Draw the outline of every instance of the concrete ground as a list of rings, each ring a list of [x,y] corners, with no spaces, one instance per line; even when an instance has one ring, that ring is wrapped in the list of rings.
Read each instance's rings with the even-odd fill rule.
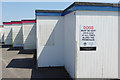
[[[62,67],[56,68],[58,67],[54,68],[37,68],[36,65],[36,61],[34,55],[35,57],[34,53],[35,55],[35,51],[26,51],[21,48],[12,48],[12,46],[8,46],[2,45],[2,49],[1,47],[2,51],[2,77],[3,79],[1,80],[39,80],[54,78],[56,80],[57,80],[56,78],[66,79],[70,79],[70,77],[64,68]]]

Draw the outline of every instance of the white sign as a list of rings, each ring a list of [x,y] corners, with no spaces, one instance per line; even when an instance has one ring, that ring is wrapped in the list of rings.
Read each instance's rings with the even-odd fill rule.
[[[95,51],[96,49],[96,40],[95,42],[96,31],[95,26],[91,25],[86,25],[88,26],[84,25],[82,26],[81,24],[80,29],[81,27],[80,33],[80,37],[81,35],[80,40],[80,50],[83,51]]]

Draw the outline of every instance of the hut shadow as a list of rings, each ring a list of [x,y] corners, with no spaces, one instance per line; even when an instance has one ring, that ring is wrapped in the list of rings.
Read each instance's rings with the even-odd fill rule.
[[[24,43],[24,47],[23,45],[24,49],[29,50],[35,50],[36,48],[36,25],[34,23],[34,25],[31,29],[31,30],[28,35],[27,38],[23,41]],[[28,48],[29,49],[26,49],[26,45]],[[30,44],[30,42],[31,42],[31,43]]]
[[[11,60],[11,62],[5,67],[8,68],[19,68],[30,69],[34,68],[34,64],[35,62],[33,58],[18,58],[20,59],[15,59]]]
[[[40,63],[39,61],[40,64],[37,63],[37,66],[40,65],[38,66],[42,65],[41,66],[45,65],[44,62],[46,63],[47,62],[48,63],[47,66],[49,67],[41,67],[37,69],[39,70],[32,70],[31,80],[36,80],[36,78],[40,78],[49,79],[47,80],[52,79],[56,79],[54,80],[60,79],[58,78],[72,80],[68,73],[67,72],[64,67],[64,64],[62,64],[59,66],[51,66],[51,63],[50,65],[49,62],[55,60],[52,58],[54,58],[57,56],[51,54],[56,52],[54,52],[55,50],[56,49],[52,48],[52,51],[50,47],[55,47],[55,45],[59,45],[54,42],[55,40],[56,42],[55,37],[56,34],[55,33],[56,29],[59,33],[59,30],[61,32],[62,31],[60,27],[62,27],[57,25],[62,24],[60,23],[62,22],[58,21],[50,35],[44,46],[41,51],[39,56],[36,57],[38,57],[37,62],[39,59]],[[62,40],[61,37],[61,35],[57,35],[60,36],[60,40]],[[63,60],[63,57],[65,56],[61,57],[61,60]],[[58,58],[56,58],[55,61],[57,61]],[[58,50],[62,49],[60,48],[58,48]],[[35,73],[40,73],[38,75]],[[45,61],[43,62],[41,63],[41,61]],[[61,52],[57,52],[59,53]],[[52,55],[52,57],[50,56]],[[59,61],[58,62],[59,64]]]
[[[56,66],[62,66],[63,68],[64,64],[64,63],[63,59],[64,61],[63,47],[60,47],[64,44],[61,42],[57,42],[63,40],[62,33],[63,35],[62,31],[63,31],[61,27],[64,27],[60,25],[62,24],[62,21],[58,20],[58,21],[55,26],[54,28],[50,34],[46,42],[41,46],[42,45],[38,46],[40,45],[36,46],[39,47],[38,49],[39,51],[39,55],[40,53],[39,57],[37,54],[38,59],[36,60],[40,63],[37,64],[40,66],[44,66],[45,64],[46,67],[53,66],[53,67]],[[57,36],[59,36],[59,40],[58,37]],[[41,50],[39,50],[40,48],[41,48]],[[39,32],[38,34],[40,34]],[[37,44],[39,44],[38,42]],[[57,54],[54,54],[55,53]]]
[[[6,45],[2,44],[2,48],[11,48],[13,46],[11,45]]]
[[[32,50],[27,50],[21,49],[18,54],[34,54],[35,56],[36,52],[36,49]]]
[[[9,47],[10,48],[6,51],[19,51],[23,49],[22,47],[11,47],[13,46]]]
[[[42,79],[47,79],[47,80],[51,79],[55,79],[56,80],[60,78],[63,79],[61,78],[66,79],[72,80],[68,73],[67,72],[64,67],[43,67],[41,68],[36,69],[36,68],[32,70],[31,79],[32,80],[34,80],[39,79],[37,80]]]
[[[20,46],[18,47],[23,47],[23,39],[22,34],[23,36],[22,28],[23,27],[21,27],[14,40],[13,39],[13,47],[17,47],[15,46],[14,45],[15,44]]]
[[[10,68],[18,68],[22,70],[23,68],[23,70],[26,69],[32,69],[30,80],[34,80],[45,79],[49,80],[50,79],[55,79],[62,78],[60,79],[64,78],[68,79],[67,78],[70,80],[72,80],[67,72],[64,67],[54,67],[44,68],[46,67],[40,68],[36,68],[36,63],[35,58],[18,58],[20,59],[15,59],[11,60],[11,62],[5,67],[9,69]]]

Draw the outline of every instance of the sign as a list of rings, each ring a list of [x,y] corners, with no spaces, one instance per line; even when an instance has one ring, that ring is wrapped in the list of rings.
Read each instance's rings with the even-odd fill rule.
[[[82,25],[84,26],[80,25],[80,29],[81,27],[80,32],[80,37],[81,35],[80,40],[80,51],[96,51],[96,40],[95,42],[96,31],[95,27],[92,25]]]

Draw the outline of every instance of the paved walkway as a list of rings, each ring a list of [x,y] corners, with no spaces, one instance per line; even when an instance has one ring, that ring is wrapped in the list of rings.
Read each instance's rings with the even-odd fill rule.
[[[7,46],[2,46],[2,76],[4,79],[2,80],[39,80],[41,78],[43,80],[43,78],[49,79],[50,78],[70,78],[68,74],[65,70],[65,69],[61,67],[62,68],[41,68],[37,69],[35,65],[36,65],[36,62],[34,57],[35,51],[25,51],[21,48],[14,48]]]

